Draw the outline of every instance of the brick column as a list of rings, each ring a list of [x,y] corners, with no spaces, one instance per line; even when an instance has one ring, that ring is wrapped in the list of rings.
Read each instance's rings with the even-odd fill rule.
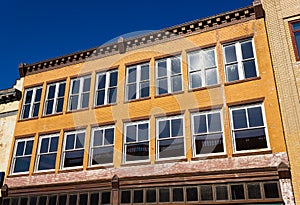
[[[111,204],[114,205],[118,205],[119,203],[119,177],[117,175],[114,175],[113,179],[112,177],[112,184],[111,199]]]

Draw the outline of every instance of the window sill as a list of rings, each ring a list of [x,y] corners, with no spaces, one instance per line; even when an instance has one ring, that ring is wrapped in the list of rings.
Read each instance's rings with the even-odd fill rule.
[[[74,110],[69,110],[66,112],[67,114],[79,112],[89,110],[89,108],[84,108],[80,109]]]
[[[18,122],[22,122],[26,121],[35,120],[39,118],[37,117],[33,117],[33,118],[19,119]]]
[[[196,156],[191,159],[191,161],[196,161],[208,159],[213,159],[222,158],[226,158],[229,156],[226,154],[222,153],[220,154],[214,154],[202,156]]]
[[[135,161],[131,162],[128,162],[122,163],[121,167],[125,167],[136,166],[145,165],[149,165],[152,163],[149,161],[138,161],[134,162]]]
[[[115,166],[112,164],[108,164],[106,165],[93,165],[86,168],[86,170],[90,170],[105,169],[112,168]]]
[[[180,94],[183,94],[185,92],[183,91],[180,91],[172,93],[167,93],[159,95],[156,95],[155,98],[157,98],[169,96]]]
[[[29,173],[19,173],[21,174],[14,173],[16,174],[11,174],[7,176],[7,178],[11,178],[22,177],[28,176],[29,178]]]
[[[155,164],[162,164],[166,163],[181,162],[187,162],[188,161],[187,158],[176,158],[178,159],[172,158],[174,159],[159,159],[155,161]]]
[[[203,87],[193,88],[189,89],[188,93],[189,92],[193,92],[197,91],[210,89],[219,87],[222,85],[220,84],[214,84],[216,85],[212,85]]]
[[[58,113],[50,114],[44,115],[40,118],[54,117],[55,116],[61,115],[64,113],[62,112]]]
[[[234,84],[244,83],[245,82],[257,80],[260,80],[261,78],[259,75],[258,77],[254,77],[241,80],[232,81],[230,82],[226,82],[225,85],[226,86]]]
[[[149,97],[140,98],[136,99],[129,100],[124,102],[124,104],[135,102],[137,102],[151,99],[150,95]]]
[[[110,104],[98,105],[93,107],[92,109],[95,109],[108,107],[113,106],[118,104],[116,103],[112,103]]]
[[[58,173],[63,173],[74,172],[83,171],[83,167],[80,168],[76,167],[78,168],[74,167],[76,168],[65,168],[58,171]]]
[[[269,149],[265,150],[267,149],[263,150],[259,151],[260,150],[249,151],[237,152],[232,154],[233,157],[247,156],[250,155],[261,155],[268,154],[272,154],[272,150]]]
[[[55,170],[50,170],[52,171],[37,171],[33,173],[32,172],[32,176],[41,175],[51,174],[55,174]]]

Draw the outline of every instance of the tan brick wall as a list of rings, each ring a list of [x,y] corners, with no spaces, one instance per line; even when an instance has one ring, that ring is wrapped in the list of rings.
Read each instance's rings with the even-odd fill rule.
[[[300,151],[299,153],[300,145],[300,77],[300,62],[296,62],[289,29],[288,22],[296,19],[300,19],[300,0],[263,0],[262,3],[266,13],[266,22],[273,63],[273,67],[275,75],[280,103],[283,122],[286,141],[291,167],[293,187],[295,196],[296,204],[300,204]]]

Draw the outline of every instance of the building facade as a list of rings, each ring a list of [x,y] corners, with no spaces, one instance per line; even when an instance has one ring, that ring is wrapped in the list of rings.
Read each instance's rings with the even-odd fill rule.
[[[282,117],[285,136],[289,155],[295,199],[296,203],[300,205],[300,156],[299,152],[300,146],[300,1],[298,0],[263,0],[262,2],[266,15],[266,23],[272,57],[274,72],[278,89],[278,93]]]
[[[4,191],[9,191],[2,204],[58,205],[65,204],[79,205],[94,204],[246,204],[294,204],[289,171],[289,163],[284,139],[277,94],[274,79],[262,6],[258,4],[215,16],[190,22],[129,39],[120,38],[118,42],[37,63],[19,65],[20,75],[24,77],[23,97],[19,109],[5,182]]]

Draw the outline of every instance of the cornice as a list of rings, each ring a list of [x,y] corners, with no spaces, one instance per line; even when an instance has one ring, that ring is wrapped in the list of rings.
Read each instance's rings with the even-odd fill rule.
[[[0,91],[0,104],[5,104],[11,102],[17,101],[20,100],[22,94],[20,93],[22,92],[14,88],[12,88],[10,89]]]
[[[29,64],[21,63],[19,66],[19,72],[21,77],[66,66],[88,61],[113,55],[119,54],[123,54],[129,51],[158,44],[172,40],[186,37],[186,36],[204,32],[247,21],[264,17],[264,15],[261,4],[252,4],[254,5],[227,12],[213,16],[196,20],[181,24],[157,31],[126,39],[121,38],[116,42],[85,50],[50,59],[35,63]]]

